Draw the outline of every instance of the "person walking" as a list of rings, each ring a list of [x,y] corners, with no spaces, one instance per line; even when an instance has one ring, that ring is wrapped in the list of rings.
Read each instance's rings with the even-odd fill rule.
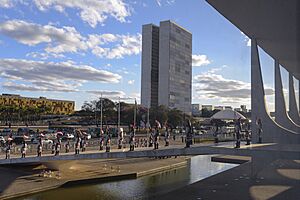
[[[22,146],[21,149],[21,158],[25,158],[26,157],[27,145],[25,141],[24,141]]]
[[[236,136],[236,144],[235,148],[240,148],[241,133],[241,118],[238,118],[240,119],[236,120],[235,128]]]

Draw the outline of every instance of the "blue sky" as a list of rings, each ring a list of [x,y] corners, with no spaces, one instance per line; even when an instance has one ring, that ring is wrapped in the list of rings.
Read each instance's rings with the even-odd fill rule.
[[[84,101],[89,101],[99,97],[100,93],[110,98],[116,99],[120,96],[130,102],[135,98],[140,99],[141,63],[141,29],[143,24],[152,23],[157,24],[161,21],[170,19],[193,33],[193,103],[220,105],[230,105],[237,107],[242,104],[250,105],[250,52],[249,39],[234,26],[203,0],[95,0],[81,1],[61,0],[0,0],[0,81],[1,93],[15,93],[28,96],[75,100],[77,109],[79,109]],[[266,87],[267,98],[272,111],[273,103],[273,77],[272,60],[266,56],[262,55],[262,64],[266,66],[263,71]]]

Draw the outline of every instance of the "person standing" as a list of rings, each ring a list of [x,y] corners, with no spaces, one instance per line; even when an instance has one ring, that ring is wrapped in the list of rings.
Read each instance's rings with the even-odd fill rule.
[[[37,147],[37,157],[41,157],[42,153],[42,145],[40,142]]]
[[[131,127],[130,138],[129,143],[130,147],[130,151],[134,151],[135,145],[135,133],[134,126]]]
[[[152,147],[153,145],[154,131],[154,129],[151,129],[150,135],[149,138],[149,147]]]
[[[123,136],[124,138],[123,128],[119,128],[118,141],[118,149],[122,149],[123,143]]]
[[[55,152],[55,156],[58,156],[60,152],[61,144],[59,140],[56,144]]]
[[[262,126],[262,122],[260,118],[258,118],[256,122],[258,130],[258,133],[259,139],[258,143],[262,143],[262,133],[263,131]]]
[[[166,127],[165,136],[165,146],[169,146],[170,134],[168,127]]]
[[[176,134],[177,133],[173,132],[173,141],[177,140],[176,139]],[[172,131],[171,130],[171,132],[172,132]]]
[[[102,151],[104,146],[104,133],[102,129],[100,131],[100,151]]]
[[[159,131],[157,126],[155,130],[154,141],[154,149],[158,149],[159,147]]]
[[[27,145],[25,141],[24,140],[23,145],[21,149],[21,158],[25,158],[26,157]]]
[[[249,122],[249,121],[246,122],[245,135],[246,141],[246,145],[250,145],[250,136],[251,126]]]
[[[55,142],[53,142],[52,147],[51,155],[52,154],[56,153],[55,152],[56,145]]]
[[[235,148],[240,148],[241,133],[241,118],[238,118],[240,119],[236,120],[235,128],[236,136],[236,144]]]
[[[65,146],[65,153],[69,153],[70,147],[70,141],[68,140]]]
[[[184,136],[182,128],[180,128],[180,132],[182,143],[184,143]]]
[[[111,148],[111,140],[110,135],[107,135],[106,144],[106,152],[110,152]]]
[[[190,120],[187,119],[186,122],[186,148],[189,148],[192,143],[192,131],[193,133],[192,126]]]
[[[75,155],[78,155],[80,151],[80,138],[78,138],[75,144]]]
[[[8,140],[6,148],[6,158],[4,159],[10,159],[11,146]]]
[[[87,144],[86,138],[83,138],[82,143],[82,152],[85,152]]]

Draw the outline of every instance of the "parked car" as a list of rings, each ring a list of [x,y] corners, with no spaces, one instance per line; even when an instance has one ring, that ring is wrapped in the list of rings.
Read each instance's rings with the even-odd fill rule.
[[[17,145],[21,144],[25,141],[23,136],[16,136],[14,137],[12,142],[16,144]]]
[[[6,142],[4,137],[2,136],[0,136],[0,144],[5,144],[5,142]]]
[[[2,135],[6,136],[10,134],[12,132],[10,128],[4,128],[2,132]]]
[[[92,138],[91,134],[88,134],[85,136],[87,140],[90,140]]]
[[[53,141],[49,139],[45,138],[47,139],[43,139],[42,141],[42,145],[52,145],[53,143]]]
[[[72,139],[76,137],[72,134],[69,133],[65,134],[65,135],[67,139]]]

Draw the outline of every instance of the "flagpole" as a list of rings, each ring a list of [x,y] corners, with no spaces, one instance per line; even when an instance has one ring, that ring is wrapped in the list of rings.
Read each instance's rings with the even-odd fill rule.
[[[147,133],[147,137],[148,139],[150,125],[149,118],[150,118],[149,113],[149,108],[150,106],[148,102],[147,109],[147,127],[146,125]]]
[[[134,114],[134,131],[135,133],[136,123],[136,112],[137,106],[136,99],[135,97],[135,101]]]
[[[120,128],[120,97],[119,97],[118,110],[118,128]]]
[[[102,131],[103,129],[103,109],[102,98],[102,94],[101,92],[100,105],[100,110],[101,108],[100,113],[101,117],[100,115],[100,119],[101,127],[100,125]]]

